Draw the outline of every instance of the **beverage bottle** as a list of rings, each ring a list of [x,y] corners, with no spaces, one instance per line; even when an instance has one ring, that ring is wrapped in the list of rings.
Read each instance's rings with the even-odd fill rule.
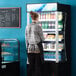
[[[55,19],[55,12],[53,12],[52,15],[52,19]]]
[[[42,17],[43,13],[41,13],[41,17],[40,15],[41,21],[43,20]]]
[[[51,22],[51,29],[53,29],[53,22]]]
[[[44,29],[46,29],[46,23],[42,23],[44,24]]]
[[[48,24],[48,29],[50,29],[50,21]]]
[[[55,52],[53,52],[53,59],[55,59]]]
[[[48,52],[48,59],[50,59],[50,56]]]
[[[44,19],[43,16],[44,18],[44,13],[42,13],[42,20]]]
[[[46,53],[46,58],[48,58],[48,53]]]
[[[48,21],[46,24],[46,29],[48,29]]]
[[[47,44],[45,44],[45,49],[47,49]]]
[[[46,14],[46,21],[47,19],[47,12]]]
[[[44,19],[46,22],[46,13],[44,13]]]
[[[49,20],[49,13],[47,13],[47,20]]]
[[[42,19],[44,22],[45,18],[45,13],[43,13],[42,15]]]
[[[63,22],[62,21],[58,21],[58,29],[62,29],[63,27]]]
[[[53,52],[51,52],[51,57],[53,60]]]
[[[44,29],[44,23],[42,23],[42,29]]]
[[[63,18],[63,16],[62,12],[58,12],[58,19],[60,22]]]
[[[49,49],[49,44],[47,42],[47,49]]]
[[[45,22],[45,29],[47,29],[47,24]]]
[[[50,14],[50,20],[51,18],[51,12]]]
[[[46,13],[44,13],[44,19],[46,22]]]
[[[55,22],[52,22],[52,28],[55,29]]]
[[[50,12],[49,14],[49,22],[50,20]]]
[[[58,55],[59,57],[59,61],[61,61],[61,55],[60,51]]]
[[[54,19],[54,16],[52,11],[51,14],[51,19]]]
[[[50,22],[50,29],[52,29],[52,22]]]
[[[45,13],[43,13],[43,20],[45,20]]]
[[[54,52],[52,52],[52,56],[53,54],[52,58],[54,59]]]

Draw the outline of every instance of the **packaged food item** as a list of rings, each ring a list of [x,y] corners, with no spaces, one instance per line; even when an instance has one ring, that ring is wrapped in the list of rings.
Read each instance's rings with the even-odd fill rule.
[[[51,49],[55,49],[55,44],[51,43],[53,44],[50,44],[50,47]]]
[[[47,38],[50,39],[55,39],[55,34],[48,34]]]
[[[59,35],[59,39],[63,39],[63,35]]]

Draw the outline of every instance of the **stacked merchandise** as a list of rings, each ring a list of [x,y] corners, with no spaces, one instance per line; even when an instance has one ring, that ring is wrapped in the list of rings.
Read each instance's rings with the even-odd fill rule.
[[[58,60],[58,61],[62,61],[62,51],[64,51],[64,34],[65,36],[64,28],[64,24],[65,20],[64,22],[65,18],[64,20],[65,16],[64,18],[64,13],[60,12],[40,12],[39,15],[39,24],[42,28],[45,40],[43,43],[44,53],[44,60],[47,61],[56,61],[57,60],[56,56],[57,56],[58,56]],[[58,54],[56,55],[56,52],[58,49]],[[58,39],[58,43],[57,41]]]

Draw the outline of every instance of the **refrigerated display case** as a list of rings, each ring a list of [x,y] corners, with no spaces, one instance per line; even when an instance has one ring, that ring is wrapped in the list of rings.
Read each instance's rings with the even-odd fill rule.
[[[12,76],[19,76],[19,68],[20,62],[19,49],[19,41],[16,39],[0,39],[1,55],[1,72],[2,76],[7,76],[5,75]]]
[[[44,60],[47,61],[55,61],[57,63],[61,61],[63,61],[67,60],[66,52],[65,41],[65,26],[66,20],[65,22],[66,18],[66,13],[56,11],[56,12],[50,12],[47,14],[46,15],[47,19],[48,18],[50,17],[49,21],[50,20],[49,22],[46,18],[46,20],[44,22],[39,19],[39,25],[42,27],[44,36],[45,39],[43,43],[44,53]],[[54,17],[51,17],[52,14],[50,13],[53,13],[53,16],[56,16]],[[64,60],[63,57],[62,52],[63,54],[64,52]],[[49,14],[50,14],[49,17],[47,17],[48,15]]]
[[[71,25],[70,21],[71,23],[71,19],[70,16],[71,18],[70,9],[70,5],[66,5],[57,3],[45,3],[41,4],[27,4],[27,25],[31,23],[31,19],[29,13],[31,11],[37,12],[39,15],[39,21],[38,23],[42,28],[45,40],[44,39],[43,46],[43,50],[44,58],[45,64],[44,62],[44,67],[47,67],[44,70],[46,74],[43,75],[47,76],[45,75],[50,76],[70,76],[71,74],[71,47],[70,49],[71,43],[70,33],[71,31],[71,26],[69,25]]]

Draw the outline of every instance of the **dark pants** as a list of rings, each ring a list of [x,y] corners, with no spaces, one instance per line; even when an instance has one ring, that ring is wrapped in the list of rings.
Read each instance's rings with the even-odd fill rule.
[[[41,43],[38,44],[38,45],[40,49],[41,53],[28,53],[28,57],[29,65],[28,69],[27,76],[44,76],[42,74],[42,70],[43,58],[43,48]]]

